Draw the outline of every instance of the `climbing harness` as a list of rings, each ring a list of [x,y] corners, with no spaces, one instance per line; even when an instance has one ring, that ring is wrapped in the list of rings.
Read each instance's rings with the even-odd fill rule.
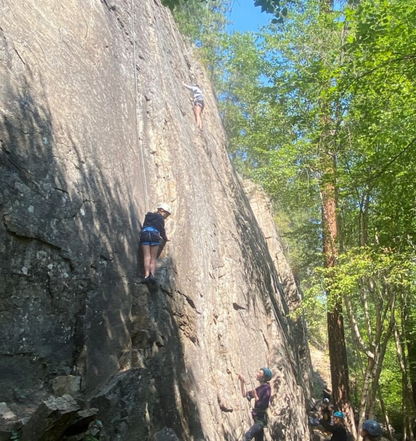
[[[135,5],[134,0],[131,0],[132,29],[133,47],[133,59],[134,81],[134,87],[135,117],[135,131],[136,147],[139,143],[138,124],[138,117],[137,113],[138,109],[138,82],[136,64],[136,43],[135,20]],[[150,211],[149,206],[149,196],[145,165],[143,148],[140,148],[142,167],[144,183],[146,212]]]

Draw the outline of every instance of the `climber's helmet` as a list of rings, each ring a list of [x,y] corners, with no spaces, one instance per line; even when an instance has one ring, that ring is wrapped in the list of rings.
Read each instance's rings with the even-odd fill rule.
[[[261,368],[261,369],[263,372],[263,377],[266,381],[270,381],[272,377],[272,373],[270,369],[266,367]]]
[[[382,435],[382,430],[380,425],[377,421],[373,420],[365,420],[362,426],[363,431],[364,430],[373,437],[378,437]]]
[[[157,207],[158,210],[162,210],[168,214],[170,215],[171,213],[171,208],[169,204],[165,203],[160,203]]]
[[[330,403],[329,402],[329,399],[328,398],[324,398],[323,402],[326,404]]]
[[[336,411],[333,416],[338,418],[340,419],[344,419],[344,414],[342,412],[338,411]]]

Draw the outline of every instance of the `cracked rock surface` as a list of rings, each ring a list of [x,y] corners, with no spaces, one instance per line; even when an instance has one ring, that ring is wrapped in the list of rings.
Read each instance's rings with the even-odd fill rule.
[[[96,407],[111,441],[165,439],[221,441],[238,439],[251,423],[250,408],[240,394],[236,373],[240,371],[254,388],[256,371],[267,364],[275,373],[267,439],[306,440],[309,436],[305,407],[309,394],[309,361],[303,324],[289,320],[286,315],[299,304],[299,292],[281,253],[276,261],[275,243],[255,213],[229,160],[226,139],[209,78],[182,41],[170,13],[158,0],[77,0],[63,1],[2,0],[0,20],[0,338],[0,400],[23,407],[26,413],[54,391],[70,385],[86,404]],[[165,224],[169,239],[157,263],[158,286],[148,287],[139,283],[141,259],[138,241],[144,215],[162,201],[171,204],[173,212]],[[200,83],[206,96],[202,131],[195,127],[190,96],[181,83]],[[260,211],[272,216],[266,203]]]

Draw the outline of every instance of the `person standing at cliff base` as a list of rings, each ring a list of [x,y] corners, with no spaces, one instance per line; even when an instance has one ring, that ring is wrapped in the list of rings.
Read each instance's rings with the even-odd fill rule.
[[[193,108],[195,119],[196,124],[199,129],[202,129],[202,121],[201,117],[204,107],[204,100],[203,93],[201,89],[198,84],[194,84],[193,86],[186,85],[183,81],[183,84],[185,87],[193,92],[193,102],[194,106]]]
[[[363,436],[363,441],[370,441],[375,440],[381,436],[382,435],[382,431],[381,427],[377,421],[373,420],[367,420],[362,424],[361,433],[362,438]]]
[[[254,420],[254,424],[244,436],[244,441],[255,439],[255,441],[264,441],[264,428],[267,424],[267,408],[268,410],[271,394],[271,388],[269,382],[272,377],[272,372],[267,367],[263,367],[257,372],[256,379],[261,383],[257,388],[250,391],[246,391],[245,380],[241,374],[238,374],[238,379],[239,377],[242,396],[246,398],[250,401],[254,398],[255,400],[254,408],[252,410],[252,416]]]
[[[322,419],[324,422],[331,423],[332,417],[332,408],[329,403],[329,399],[328,398],[324,398],[321,412],[322,412]]]
[[[141,283],[155,282],[154,274],[156,265],[156,261],[161,239],[167,242],[168,240],[165,229],[165,220],[171,213],[171,209],[169,205],[165,203],[162,203],[157,206],[157,212],[148,212],[145,217],[140,237],[140,243],[143,253],[144,279]]]
[[[331,441],[347,441],[347,431],[344,424],[344,415],[341,411],[336,411],[333,416],[334,424],[335,425],[331,425],[330,422],[326,422],[322,420],[320,421],[322,426],[329,432],[332,433]]]

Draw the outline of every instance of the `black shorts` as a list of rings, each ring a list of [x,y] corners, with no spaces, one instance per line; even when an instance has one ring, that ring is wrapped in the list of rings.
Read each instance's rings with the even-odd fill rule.
[[[145,231],[140,234],[140,242],[139,242],[141,245],[158,246],[160,243],[161,238],[158,233],[150,231]]]
[[[200,106],[201,108],[201,112],[204,108],[204,101],[202,100],[195,100],[194,102],[194,106]]]

